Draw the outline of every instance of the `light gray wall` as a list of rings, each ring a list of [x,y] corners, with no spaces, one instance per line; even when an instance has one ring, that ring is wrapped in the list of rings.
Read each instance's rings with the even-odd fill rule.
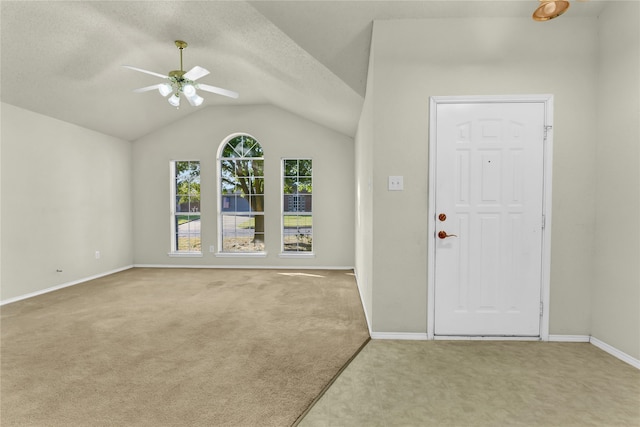
[[[369,77],[373,79],[372,91],[367,91],[366,98],[373,97],[373,198],[372,325],[375,332],[426,332],[427,314],[427,268],[428,108],[429,96],[441,95],[555,94],[555,108],[553,187],[553,223],[550,324],[550,334],[590,334],[590,291],[593,281],[593,258],[595,214],[595,172],[597,53],[597,23],[595,18],[564,17],[554,21],[539,24],[528,18],[442,19],[390,21],[374,22],[372,50],[374,57]],[[387,192],[388,175],[403,175],[405,191]]]
[[[373,96],[367,96],[364,103],[355,140],[355,180],[356,190],[355,207],[356,211],[355,224],[355,266],[360,293],[369,328],[371,330],[373,287],[372,289],[373,255],[373,204],[372,193],[373,171],[373,152],[372,148],[374,139],[373,128]],[[372,91],[374,73],[370,69],[366,92]],[[373,51],[370,55],[370,64],[373,64]]]
[[[593,336],[640,360],[640,27],[640,2],[616,2],[608,5],[598,22],[600,43],[599,72],[597,163],[595,257],[596,272],[591,306],[592,316],[591,328]]]
[[[354,267],[354,138],[343,135],[273,106],[241,106],[237,107],[208,107],[134,142],[133,152],[134,220],[134,264],[157,265],[238,266],[294,266]],[[217,245],[217,196],[216,155],[221,142],[230,135],[239,132],[250,134],[260,142],[265,153],[265,230],[266,258],[218,257],[208,251],[210,245]],[[285,157],[313,158],[314,197],[313,204],[315,259],[286,259],[280,258],[280,162]],[[201,164],[201,190],[202,236],[203,258],[183,258],[169,257],[170,245],[170,187],[169,164],[170,160],[199,160]]]
[[[105,135],[3,103],[1,114],[2,185],[1,264],[1,297],[2,301],[129,266],[133,261],[132,248],[131,147],[129,142]],[[95,251],[101,251],[101,259],[95,259]]]

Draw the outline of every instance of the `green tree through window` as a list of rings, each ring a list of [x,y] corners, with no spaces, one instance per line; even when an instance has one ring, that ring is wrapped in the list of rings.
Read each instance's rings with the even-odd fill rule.
[[[172,245],[172,252],[201,252],[200,215],[200,198],[201,194],[200,185],[200,162],[196,161],[176,161],[171,163],[172,174],[174,178],[173,198]]]
[[[238,135],[227,141],[222,149],[220,157],[221,230],[222,252],[264,252],[264,154],[259,142],[249,135]]]
[[[283,252],[313,252],[313,228],[312,205],[313,192],[312,159],[283,159],[283,213],[282,248]]]

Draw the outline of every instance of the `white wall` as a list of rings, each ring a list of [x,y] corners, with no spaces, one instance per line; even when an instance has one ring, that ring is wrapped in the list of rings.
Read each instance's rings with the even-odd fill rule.
[[[273,106],[242,106],[238,107],[208,107],[134,142],[133,154],[134,218],[134,263],[140,265],[255,266],[297,266],[354,267],[354,147],[353,138],[343,135]],[[266,258],[218,257],[208,251],[210,245],[217,245],[217,198],[216,157],[219,146],[226,137],[237,132],[249,133],[259,141],[265,153],[265,232]],[[286,157],[312,158],[314,184],[313,207],[315,259],[280,259],[280,211],[281,159]],[[169,257],[170,245],[170,187],[169,164],[170,160],[199,160],[201,164],[201,198],[203,256],[199,258],[183,258]]]
[[[3,301],[129,266],[132,262],[131,146],[129,142],[105,135],[3,103],[1,114],[2,183],[1,266],[1,297]],[[101,251],[101,259],[95,259],[95,251]]]
[[[595,18],[574,18],[566,16],[554,21],[538,23],[526,18],[446,19],[375,21],[372,47],[373,61],[369,76],[374,82],[366,97],[373,97],[373,154],[373,220],[372,323],[374,332],[426,332],[427,267],[428,109],[429,95],[555,94],[555,107],[553,190],[553,223],[550,324],[550,334],[590,334],[590,291],[593,281],[593,258],[595,214],[595,172],[597,53],[597,23]],[[405,191],[387,192],[388,175],[403,175]]]
[[[598,86],[598,116],[597,163],[595,257],[596,272],[591,306],[592,314],[592,336],[640,360],[640,15],[640,2],[616,2],[608,5],[598,22],[600,48]]]

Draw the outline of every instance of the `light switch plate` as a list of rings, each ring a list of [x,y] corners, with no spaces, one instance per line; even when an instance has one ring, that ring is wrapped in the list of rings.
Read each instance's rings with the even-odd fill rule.
[[[391,191],[402,191],[403,189],[403,176],[389,176],[388,181],[388,190]]]

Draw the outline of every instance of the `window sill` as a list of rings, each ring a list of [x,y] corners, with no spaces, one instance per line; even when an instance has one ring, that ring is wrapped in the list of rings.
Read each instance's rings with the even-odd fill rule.
[[[306,259],[311,258],[315,258],[315,253],[311,252],[282,252],[277,256],[280,258],[290,258],[288,259],[302,258]]]
[[[203,256],[202,252],[171,252],[167,254],[169,257],[186,258],[199,258],[203,257]]]
[[[267,252],[218,252],[214,254],[216,257],[227,258],[231,258],[235,257],[240,258],[264,258],[267,256]]]

